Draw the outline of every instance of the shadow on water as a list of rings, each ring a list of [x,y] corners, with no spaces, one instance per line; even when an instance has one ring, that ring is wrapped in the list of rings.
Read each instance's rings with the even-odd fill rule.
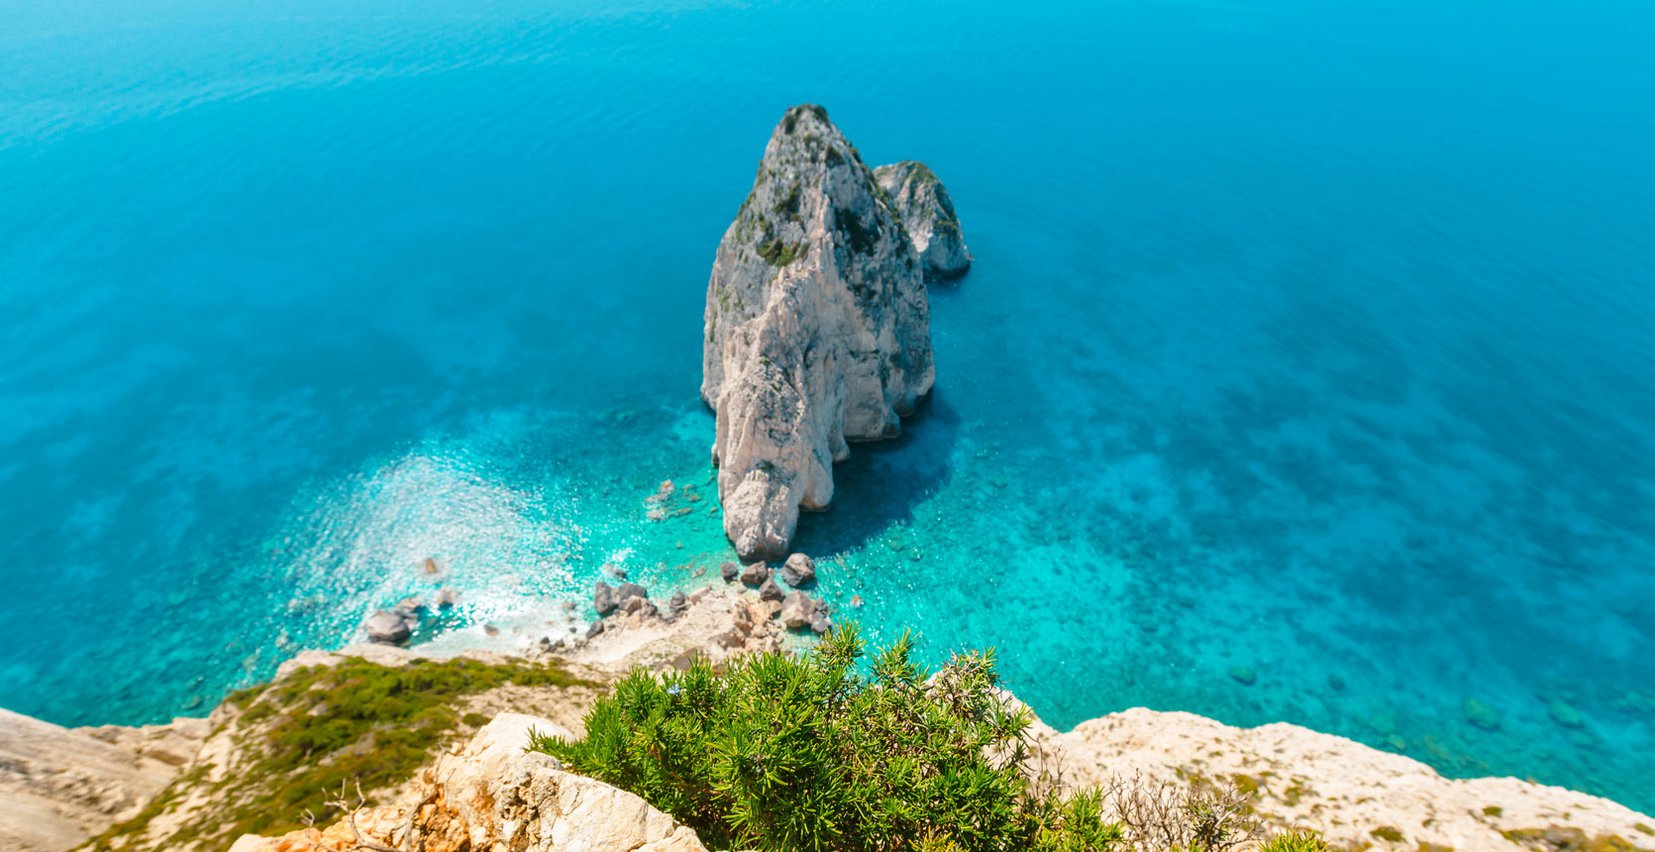
[[[892,441],[852,444],[850,458],[834,466],[835,494],[832,506],[826,512],[801,514],[793,548],[815,555],[828,555],[862,547],[892,526],[912,521],[914,509],[945,486],[951,477],[950,458],[959,437],[960,416],[935,389],[903,423],[903,435]]]

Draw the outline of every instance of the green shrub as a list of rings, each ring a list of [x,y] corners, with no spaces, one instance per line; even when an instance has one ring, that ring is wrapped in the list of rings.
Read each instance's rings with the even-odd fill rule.
[[[1381,826],[1370,831],[1370,836],[1382,840],[1390,842],[1401,842],[1405,839],[1403,833],[1395,827],[1391,826]]]
[[[772,266],[783,267],[788,265],[805,254],[808,245],[803,242],[796,244],[786,243],[778,237],[758,245],[757,250],[761,257]]]
[[[1296,830],[1273,836],[1258,847],[1259,852],[1329,852],[1330,848],[1318,832]]]
[[[585,739],[573,742],[536,735],[531,747],[563,759],[578,771],[634,792],[692,826],[710,847],[773,850],[981,850],[1026,849],[1078,852],[1109,849],[1121,843],[1121,828],[1104,820],[1102,793],[1089,790],[1065,799],[1031,779],[1028,738],[1032,717],[1026,709],[1010,707],[999,697],[992,653],[958,654],[932,677],[911,659],[912,639],[906,635],[873,657],[866,677],[857,673],[864,646],[853,626],[832,630],[811,654],[801,657],[774,653],[738,659],[720,673],[701,660],[686,670],[658,676],[635,670],[587,715]]]

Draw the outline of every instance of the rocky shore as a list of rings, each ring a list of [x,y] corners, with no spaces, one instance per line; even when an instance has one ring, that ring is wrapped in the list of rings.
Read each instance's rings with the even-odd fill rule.
[[[639,590],[610,588],[610,613],[584,629],[543,636],[508,657],[474,650],[460,656],[490,665],[554,664],[572,680],[529,686],[507,683],[467,697],[454,711],[475,722],[474,732],[438,754],[407,783],[366,791],[355,815],[272,837],[227,837],[221,846],[180,842],[223,813],[246,812],[220,801],[223,780],[252,765],[248,752],[265,721],[249,699],[226,701],[209,717],[144,728],[65,729],[9,713],[0,718],[0,851],[43,852],[70,849],[141,811],[151,812],[141,831],[99,839],[89,849],[234,849],[238,852],[398,848],[416,833],[430,852],[469,849],[561,850],[572,836],[592,850],[699,850],[695,834],[625,791],[565,772],[548,757],[521,752],[528,729],[579,734],[583,715],[605,686],[635,666],[664,670],[703,656],[716,663],[740,654],[799,647],[811,633],[813,616],[832,617],[804,591],[776,594],[775,578],[727,566],[724,583],[658,600]],[[1066,733],[1036,723],[1032,743],[1066,784],[1105,784],[1132,778],[1149,782],[1234,784],[1253,794],[1257,812],[1269,825],[1311,827],[1347,848],[1496,850],[1655,849],[1655,819],[1601,798],[1509,778],[1446,779],[1418,761],[1289,724],[1240,729],[1190,714],[1137,708],[1091,720]],[[306,652],[282,666],[277,688],[310,672],[351,662],[395,669],[431,658],[427,650],[369,643],[333,652]],[[778,571],[804,585],[807,566],[800,561]]]

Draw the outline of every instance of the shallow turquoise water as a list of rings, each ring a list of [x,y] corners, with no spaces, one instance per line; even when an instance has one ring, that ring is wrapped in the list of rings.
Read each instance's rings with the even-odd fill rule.
[[[467,594],[463,622],[497,621],[551,596],[581,597],[610,560],[664,591],[726,558],[706,460],[712,419],[697,403],[702,296],[714,246],[747,189],[769,127],[790,102],[822,101],[870,162],[922,157],[950,184],[978,263],[967,280],[932,292],[939,390],[899,443],[863,447],[840,469],[838,506],[805,522],[800,544],[824,559],[824,589],[882,637],[912,624],[931,653],[993,643],[1012,687],[1057,726],[1133,705],[1192,710],[1244,725],[1284,719],[1406,752],[1451,773],[1524,775],[1655,808],[1655,394],[1655,14],[1645,4],[1194,2],[884,4],[875,12],[819,4],[361,3],[0,3],[0,565],[0,705],[69,723],[153,721],[204,707],[301,647],[344,642],[365,610],[434,585],[418,566],[435,556]],[[644,500],[668,477],[708,496],[666,522],[648,522]],[[1497,711],[1496,731],[1470,724],[1468,697]],[[1552,701],[1579,711],[1578,728],[1558,723]]]

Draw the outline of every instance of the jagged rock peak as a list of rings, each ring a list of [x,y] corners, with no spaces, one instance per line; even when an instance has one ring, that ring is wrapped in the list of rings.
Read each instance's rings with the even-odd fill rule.
[[[819,105],[789,108],[771,135],[749,195],[720,243],[707,289],[702,396],[718,413],[714,449],[727,534],[744,560],[785,558],[801,509],[824,510],[833,498],[832,463],[849,455],[848,441],[887,439],[901,433],[900,421],[932,387],[934,376],[923,268],[886,191]]]
[[[946,189],[931,169],[918,161],[904,161],[875,168],[876,178],[900,216],[906,232],[922,262],[927,276],[936,279],[950,279],[965,275],[973,260],[967,248],[953,203]]]

